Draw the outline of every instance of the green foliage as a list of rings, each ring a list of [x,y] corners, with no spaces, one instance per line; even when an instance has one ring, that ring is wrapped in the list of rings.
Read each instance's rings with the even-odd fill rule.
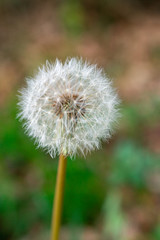
[[[105,233],[106,237],[108,236],[112,237],[113,240],[119,239],[120,240],[125,240],[123,235],[123,231],[125,224],[126,220],[122,209],[122,202],[120,194],[117,192],[111,191],[107,196],[105,201],[104,210],[104,235]]]
[[[84,29],[84,18],[83,9],[80,3],[80,1],[76,0],[71,0],[67,1],[63,1],[65,2],[61,5],[60,6],[60,14],[62,21],[63,24],[66,30],[73,35],[76,35],[81,33]]]
[[[154,230],[152,234],[152,239],[157,240],[159,240],[160,238],[160,223],[158,224],[157,225]]]
[[[146,178],[150,172],[154,169],[158,167],[160,168],[160,163],[158,158],[157,158],[146,150],[139,146],[135,143],[131,141],[124,141],[118,143],[114,150],[112,167],[110,172],[109,179],[110,183],[114,185],[115,186],[121,186],[127,184],[134,187],[139,188],[145,188],[146,184]]]
[[[157,45],[155,46],[151,49],[149,53],[151,60],[155,63],[159,63],[160,61],[160,45]]]
[[[87,167],[85,163],[82,159],[77,159],[74,161],[69,159],[68,161],[68,165],[66,183],[66,191],[64,203],[64,218],[66,222],[73,224],[84,224],[85,222],[92,223],[96,218],[100,210],[104,197],[105,191],[104,187],[100,181]]]

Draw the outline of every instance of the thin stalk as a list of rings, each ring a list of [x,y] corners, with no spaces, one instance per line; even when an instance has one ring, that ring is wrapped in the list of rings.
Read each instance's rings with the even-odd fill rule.
[[[67,158],[62,154],[60,154],[59,161],[58,171],[57,175],[56,186],[55,193],[54,204],[52,217],[51,234],[51,240],[58,240],[59,238],[60,224],[61,220],[62,206],[63,200],[64,188],[65,176],[66,172]]]

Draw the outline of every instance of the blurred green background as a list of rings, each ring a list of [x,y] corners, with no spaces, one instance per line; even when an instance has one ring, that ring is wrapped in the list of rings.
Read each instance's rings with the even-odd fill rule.
[[[108,75],[112,79],[122,100],[121,109],[122,116],[116,132],[109,143],[104,143],[102,149],[87,156],[86,159],[78,158],[74,160],[68,159],[61,240],[160,240],[160,66],[160,6],[159,1],[135,0],[67,0],[56,1],[28,0],[0,0],[0,118],[0,240],[40,240],[49,239],[50,225],[58,159],[52,159],[40,149],[36,149],[34,142],[25,135],[20,122],[16,119],[17,109],[17,90],[24,85],[24,77],[32,75],[38,66],[45,63],[46,59],[53,61],[58,58],[63,61],[66,57],[80,56],[104,68]]]

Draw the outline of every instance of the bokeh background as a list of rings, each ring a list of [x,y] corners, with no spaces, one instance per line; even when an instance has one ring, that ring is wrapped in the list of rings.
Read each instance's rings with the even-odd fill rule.
[[[58,58],[64,61],[66,57],[81,56],[103,68],[112,79],[122,101],[121,106],[121,112],[122,116],[116,133],[109,143],[104,143],[102,149],[91,154],[84,159],[68,160],[61,240],[160,240],[160,234],[160,14],[160,6],[159,1],[153,0],[63,0],[59,1],[25,0],[0,0],[0,154],[0,240],[45,240],[49,238],[51,216],[54,193],[58,159],[52,159],[40,149],[36,149],[34,142],[25,135],[20,122],[16,119],[17,109],[17,90],[25,85],[24,77],[32,75],[39,65],[45,63],[46,59],[53,61]]]

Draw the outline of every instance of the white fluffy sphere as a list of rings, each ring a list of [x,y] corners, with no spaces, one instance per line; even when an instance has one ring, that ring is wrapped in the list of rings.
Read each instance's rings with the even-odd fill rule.
[[[27,87],[21,90],[20,99],[19,103],[20,107],[20,119],[25,121],[24,125],[29,135],[35,139],[39,146],[45,148],[53,157],[57,154],[63,153],[63,154],[72,156],[79,152],[84,154],[87,152],[99,147],[101,140],[105,140],[110,137],[113,124],[116,120],[118,116],[118,112],[117,108],[119,101],[115,90],[112,88],[110,80],[106,77],[102,70],[97,68],[96,65],[90,65],[80,59],[73,58],[71,59],[67,59],[63,65],[58,59],[54,64],[46,63],[46,65],[41,68],[33,78],[27,79]]]

